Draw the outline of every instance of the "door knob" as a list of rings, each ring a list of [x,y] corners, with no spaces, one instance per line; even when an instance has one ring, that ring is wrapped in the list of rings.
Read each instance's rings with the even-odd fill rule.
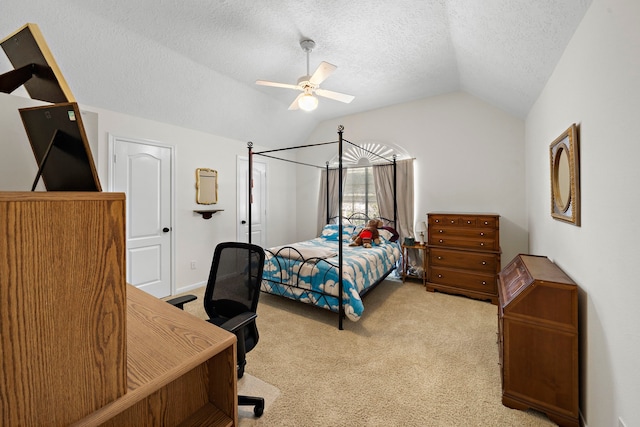
[[[166,227],[165,227],[161,230],[165,233],[166,233],[170,231],[170,228]]]
[[[246,220],[242,220],[241,223],[242,225],[243,223],[243,225],[247,223]]]

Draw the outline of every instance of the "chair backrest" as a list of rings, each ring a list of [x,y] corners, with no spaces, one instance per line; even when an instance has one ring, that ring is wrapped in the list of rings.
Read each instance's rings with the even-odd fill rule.
[[[209,277],[204,297],[204,308],[210,318],[230,318],[244,312],[249,311],[256,312],[259,296],[265,257],[265,252],[261,247],[253,244],[238,242],[226,242],[218,244],[215,250]]]

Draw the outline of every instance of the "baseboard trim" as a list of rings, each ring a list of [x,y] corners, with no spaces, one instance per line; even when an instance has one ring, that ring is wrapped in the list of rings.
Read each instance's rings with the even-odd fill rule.
[[[190,285],[184,286],[180,288],[176,289],[176,293],[173,295],[183,294],[181,293],[189,292],[202,287],[206,286],[206,281],[202,281],[202,282],[195,283]]]

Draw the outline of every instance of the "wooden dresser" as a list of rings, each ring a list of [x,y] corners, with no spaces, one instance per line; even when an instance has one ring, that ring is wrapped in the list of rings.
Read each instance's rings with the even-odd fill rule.
[[[426,289],[432,292],[436,290],[443,292],[464,295],[476,299],[489,300],[494,304],[498,304],[497,278],[501,265],[500,260],[499,215],[484,213],[435,213],[428,213],[428,253]]]
[[[559,268],[546,257],[527,255],[519,255],[499,273],[498,340],[502,382],[502,401],[505,406],[523,410],[531,408],[543,412],[553,421],[562,426],[579,426],[579,372],[578,325],[578,286]]]

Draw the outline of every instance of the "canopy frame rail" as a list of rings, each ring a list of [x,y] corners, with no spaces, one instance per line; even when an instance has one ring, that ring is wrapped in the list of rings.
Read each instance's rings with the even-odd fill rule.
[[[270,153],[334,144],[338,145],[338,168],[339,173],[338,192],[338,205],[341,211],[343,203],[343,188],[342,179],[344,166],[343,163],[343,144],[347,143],[357,147],[386,161],[393,165],[393,190],[394,208],[393,217],[394,225],[397,224],[397,181],[396,172],[397,168],[396,155],[391,160],[363,148],[343,138],[344,126],[340,124],[337,129],[338,136],[338,140],[283,148],[260,151],[253,151],[253,142],[249,141],[247,144],[248,152],[248,198],[247,202],[248,222],[248,242],[251,243],[252,233],[253,175],[253,156],[257,155],[300,165],[323,169],[326,168],[327,172],[327,202],[326,206],[327,216],[327,224],[330,218],[329,207],[329,193],[328,176],[329,164],[327,161],[324,166],[319,166],[274,156]],[[339,293],[339,302],[338,317],[339,329],[343,331],[343,320],[346,316],[345,315],[343,303],[343,244],[342,239],[338,239],[338,245]],[[339,220],[339,235],[342,236],[343,232],[343,223]]]

